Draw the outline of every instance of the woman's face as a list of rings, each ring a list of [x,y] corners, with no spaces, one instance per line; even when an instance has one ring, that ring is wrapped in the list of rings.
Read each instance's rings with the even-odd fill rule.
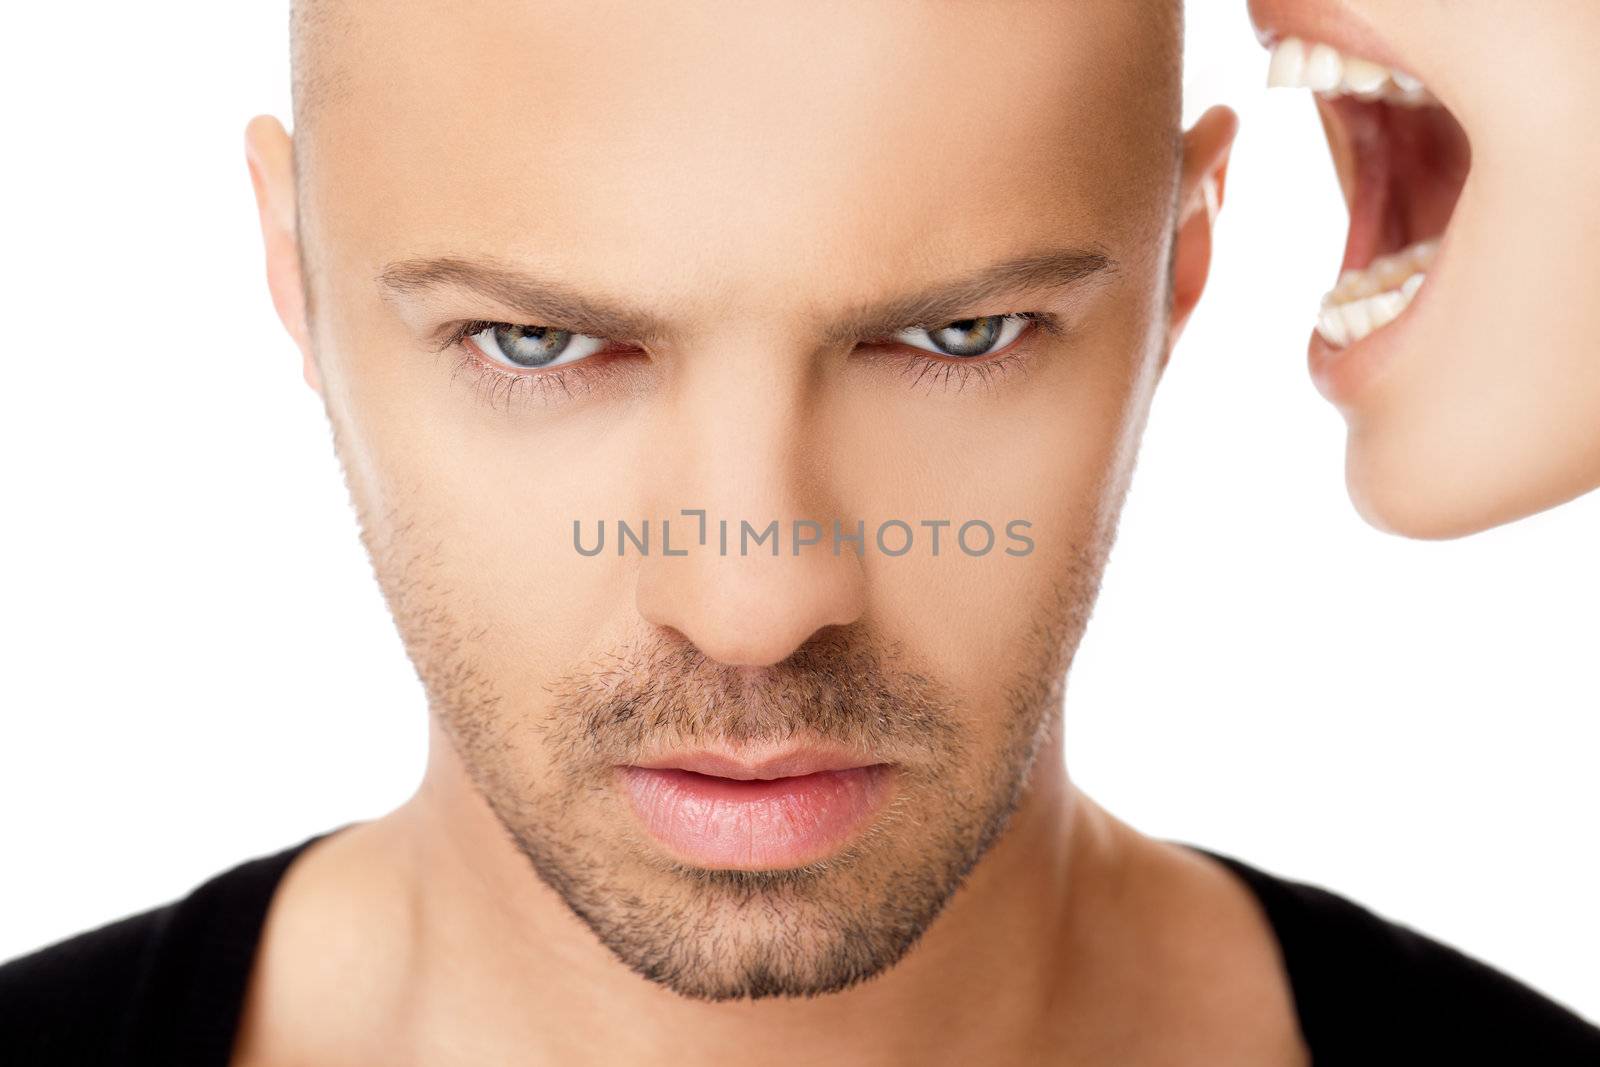
[[[1415,537],[1454,537],[1522,517],[1600,486],[1600,125],[1594,102],[1600,92],[1600,4],[1592,0],[1249,0],[1253,21],[1273,52],[1272,84],[1313,89],[1351,215],[1351,228],[1340,276],[1324,303],[1310,346],[1310,371],[1320,391],[1344,413],[1348,425],[1347,480],[1354,503],[1373,525]]]

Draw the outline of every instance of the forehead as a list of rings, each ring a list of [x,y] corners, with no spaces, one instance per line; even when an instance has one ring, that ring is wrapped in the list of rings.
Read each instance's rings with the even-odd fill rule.
[[[936,275],[1064,240],[1113,246],[1143,241],[1165,224],[1178,115],[1176,18],[1166,4],[1115,0],[632,0],[321,0],[341,8],[312,61],[339,91],[318,96],[300,122],[311,228],[341,266],[375,274],[392,259],[428,255],[485,256],[534,264],[610,290],[651,292],[679,304],[708,299],[852,298],[910,275]]]

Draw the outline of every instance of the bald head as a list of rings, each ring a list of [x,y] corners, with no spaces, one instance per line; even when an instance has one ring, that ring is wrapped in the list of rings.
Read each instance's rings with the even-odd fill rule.
[[[1123,215],[1139,224],[1169,216],[1179,134],[1181,4],[1114,0],[827,0],[766,4],[719,0],[663,5],[628,0],[294,0],[292,16],[296,163],[302,182],[329,178],[370,207],[424,207],[394,183],[402,177],[438,212],[486,221],[468,201],[491,196],[497,204],[540,202],[574,225],[585,211],[655,210],[683,216],[684,205],[666,202],[693,175],[700,204],[748,202],[755,189],[804,186],[794,204],[820,199],[860,214],[879,196],[900,196],[913,181],[922,191],[907,207],[937,214],[940,196],[983,197],[982,212],[1031,181],[1030,197],[1051,186],[1055,195],[1033,208],[1053,216],[1082,181],[1081,209],[1109,197],[1138,198],[1147,210]],[[319,193],[301,198],[315,245],[316,218],[331,204]],[[1014,153],[1002,170],[985,163],[1000,153]],[[629,188],[614,181],[625,158]],[[403,204],[372,196],[378,187]],[[578,180],[584,195],[566,195]]]
[[[349,0],[291,0],[291,62],[295,125],[299,129],[337,94],[339,83],[341,37],[348,43],[354,36]],[[1150,22],[1149,39],[1156,44],[1143,58],[1153,66],[1166,65],[1166,74],[1173,77],[1181,60],[1182,0],[1152,0],[1138,4],[1137,16]],[[973,0],[881,0],[894,13],[913,20],[926,15],[923,6],[966,6]],[[365,6],[370,10],[398,6],[407,0],[374,0]],[[1010,22],[1008,14],[995,18],[996,38]],[[438,8],[440,17],[460,9],[460,4]],[[594,4],[596,8],[604,6],[623,16],[613,5]],[[1050,0],[1032,0],[1037,5]]]
[[[339,94],[340,72],[346,59],[341,53],[340,41],[354,39],[354,28],[347,0],[291,0],[290,23],[290,48],[293,124],[296,131],[308,130],[319,113],[333,105]]]

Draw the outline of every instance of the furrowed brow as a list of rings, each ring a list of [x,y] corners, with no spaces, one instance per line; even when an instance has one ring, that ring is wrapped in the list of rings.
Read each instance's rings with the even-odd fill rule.
[[[464,289],[494,300],[534,325],[549,325],[576,333],[650,345],[671,341],[679,330],[656,314],[589,297],[564,284],[501,265],[449,256],[400,261],[387,266],[379,275],[380,284],[393,294],[416,295],[439,289]],[[817,316],[825,345],[852,344],[880,338],[906,328],[938,326],[974,313],[981,304],[1009,294],[1071,288],[1089,279],[1115,270],[1115,263],[1104,253],[1090,248],[1042,251],[982,268],[966,276],[913,293]]]
[[[532,325],[549,325],[579,334],[650,344],[666,341],[677,331],[657,315],[587,296],[565,284],[490,262],[476,262],[453,256],[401,261],[388,265],[379,275],[380,284],[394,294],[415,295],[438,289],[459,289],[473,292],[504,305]]]
[[[1107,254],[1094,249],[1059,249],[1035,253],[982,268],[966,276],[921,291],[853,308],[841,316],[831,316],[822,333],[829,344],[856,342],[880,338],[905,328],[940,326],[977,312],[982,304],[1015,293],[1068,289],[1097,276],[1114,272],[1117,266]]]

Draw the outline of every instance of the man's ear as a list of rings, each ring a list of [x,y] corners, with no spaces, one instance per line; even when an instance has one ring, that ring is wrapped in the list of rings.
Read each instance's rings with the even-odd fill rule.
[[[262,115],[251,120],[246,129],[246,155],[257,205],[265,252],[268,285],[279,318],[301,352],[305,379],[314,390],[322,390],[312,351],[307,320],[297,232],[297,208],[292,140],[278,119]]]
[[[1172,305],[1167,349],[1162,362],[1163,367],[1205,288],[1211,262],[1213,228],[1223,200],[1228,160],[1238,127],[1238,118],[1231,109],[1219,106],[1208,110],[1184,136],[1179,198],[1179,214],[1174,255]]]

